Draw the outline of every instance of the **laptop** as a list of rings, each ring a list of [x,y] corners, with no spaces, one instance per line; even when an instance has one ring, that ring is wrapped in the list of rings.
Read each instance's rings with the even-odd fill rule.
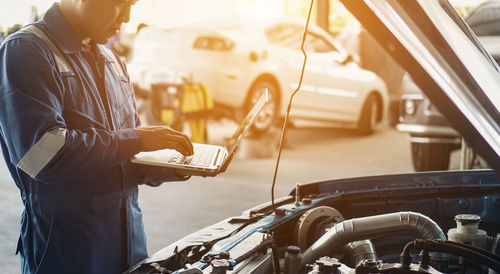
[[[234,133],[226,146],[220,146],[205,144],[193,143],[194,154],[190,156],[185,156],[173,149],[167,149],[145,152],[141,152],[135,155],[130,161],[134,163],[164,167],[174,168],[183,171],[187,174],[206,176],[214,176],[226,170],[234,155],[242,139],[254,123],[264,106],[268,101],[268,92],[267,89],[260,96],[254,105]]]

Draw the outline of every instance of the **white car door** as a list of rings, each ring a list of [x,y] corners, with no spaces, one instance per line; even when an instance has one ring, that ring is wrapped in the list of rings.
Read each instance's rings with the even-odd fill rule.
[[[307,84],[302,88],[303,98],[303,102],[306,106],[321,112],[324,118],[331,120],[348,121],[353,121],[357,119],[357,113],[362,106],[361,97],[362,89],[360,84],[365,76],[365,72],[357,67],[355,64],[342,64],[346,56],[342,54],[324,37],[309,31],[305,45],[305,49],[308,55],[307,66],[313,69],[315,73],[310,73],[304,76],[311,85]]]
[[[292,115],[296,117],[344,121],[353,121],[357,119],[357,111],[361,108],[360,95],[356,86],[357,80],[363,77],[359,72],[364,72],[355,65],[354,67],[342,65],[341,62],[346,56],[339,53],[331,43],[321,35],[308,31],[305,49],[307,53],[307,60],[301,88],[295,97],[293,102]],[[298,87],[300,76],[300,72],[304,58],[300,49],[303,27],[292,23],[284,23],[270,29],[267,33],[271,44],[281,47],[280,51],[284,64],[282,70],[285,81],[283,88],[286,101],[283,103],[288,103],[289,94]]]
[[[298,25],[291,23],[282,23],[266,30],[268,39],[274,48],[274,51],[281,63],[280,69],[280,73],[282,77],[283,104],[288,104],[290,95],[299,85],[301,69],[303,65],[304,57],[300,49],[303,29]],[[294,98],[291,115],[296,117],[313,118],[321,119],[325,117],[324,109],[318,108],[316,100],[320,101],[322,96],[318,96],[316,90],[317,82],[323,78],[326,72],[324,66],[318,66],[318,62],[310,59],[318,59],[309,52],[307,63],[304,72],[301,88]]]

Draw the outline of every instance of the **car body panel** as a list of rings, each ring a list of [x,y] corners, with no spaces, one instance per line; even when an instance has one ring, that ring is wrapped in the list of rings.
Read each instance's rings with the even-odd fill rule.
[[[450,127],[449,123],[439,111],[432,104],[408,75],[404,75],[400,108],[400,123],[396,125],[399,131],[408,133],[410,141],[419,143],[452,144],[460,144],[461,137],[456,130]]]
[[[132,80],[145,90],[150,84],[147,79],[161,78],[162,73],[157,73],[156,77],[143,75],[148,73],[144,67],[153,71],[164,70],[163,75],[174,74],[203,83],[208,87],[214,99],[217,103],[229,106],[235,109],[244,106],[251,86],[264,76],[274,79],[281,94],[280,113],[284,113],[290,95],[298,86],[298,72],[302,65],[304,58],[299,49],[292,46],[286,47],[269,41],[265,31],[282,25],[300,31],[303,27],[302,23],[291,21],[274,21],[262,23],[249,22],[242,20],[217,20],[189,25],[167,30],[146,28],[137,36],[134,48],[142,48],[134,52],[129,67]],[[322,43],[338,51],[318,52],[308,51],[308,59],[301,90],[294,100],[294,110],[291,114],[292,119],[296,117],[332,121],[339,121],[356,125],[360,117],[364,102],[371,92],[377,92],[384,115],[388,106],[388,96],[384,82],[375,74],[361,69],[356,63],[340,64],[348,55],[328,34],[317,27],[310,26],[310,35],[321,38]],[[233,42],[233,47],[229,50],[209,50],[192,48],[197,37],[211,37],[219,37]],[[295,34],[300,38],[300,33]],[[251,60],[252,55],[256,60]]]
[[[423,125],[419,124],[398,124],[397,128],[399,131],[411,133],[411,137],[418,136],[426,137],[431,138],[452,139],[454,141],[444,141],[447,143],[455,143],[457,138],[460,140],[458,133],[450,127],[442,126]]]

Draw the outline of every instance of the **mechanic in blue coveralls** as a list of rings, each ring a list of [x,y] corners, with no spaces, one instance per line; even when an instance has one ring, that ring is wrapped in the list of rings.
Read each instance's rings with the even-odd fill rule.
[[[0,141],[4,158],[21,195],[25,208],[21,218],[21,231],[16,252],[20,253],[22,273],[119,273],[147,257],[146,242],[138,199],[137,185],[146,183],[154,185],[164,181],[186,179],[170,169],[146,170],[130,163],[129,159],[138,152],[169,148],[175,149],[185,155],[193,154],[192,144],[186,135],[163,127],[138,127],[140,122],[136,113],[134,95],[124,63],[110,50],[103,46],[119,29],[122,23],[128,21],[131,7],[135,1],[123,0],[61,0],[47,11],[43,19],[6,38],[0,49]]]

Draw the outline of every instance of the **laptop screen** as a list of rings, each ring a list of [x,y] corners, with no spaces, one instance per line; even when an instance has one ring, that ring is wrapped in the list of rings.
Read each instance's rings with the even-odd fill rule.
[[[251,127],[259,114],[263,108],[263,107],[268,100],[267,88],[260,96],[259,98],[247,115],[233,135],[230,139],[226,148],[229,154],[227,155],[231,155],[237,147],[241,139]]]

